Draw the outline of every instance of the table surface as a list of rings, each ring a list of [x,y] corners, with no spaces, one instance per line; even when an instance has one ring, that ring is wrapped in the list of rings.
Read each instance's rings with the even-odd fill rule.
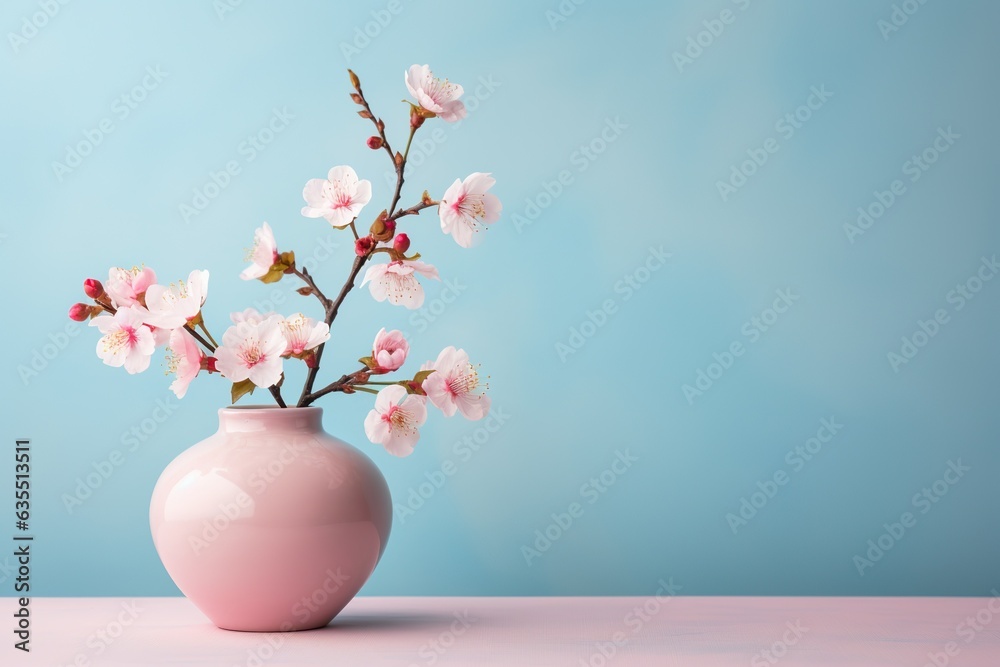
[[[31,601],[31,653],[27,655],[7,645],[0,649],[0,665],[88,666],[207,665],[215,666],[278,667],[289,665],[439,665],[522,665],[592,667],[643,665],[695,667],[699,666],[848,665],[855,667],[882,665],[993,667],[1000,665],[1000,598],[663,597],[368,597],[355,599],[326,629],[284,634],[255,634],[217,630],[186,598],[36,598]],[[10,623],[15,600],[7,597],[2,615]]]

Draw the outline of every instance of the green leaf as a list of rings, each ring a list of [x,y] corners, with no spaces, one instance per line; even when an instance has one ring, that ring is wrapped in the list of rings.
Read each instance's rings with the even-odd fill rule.
[[[283,277],[284,273],[288,266],[281,263],[273,264],[268,273],[258,279],[263,283],[268,284],[279,281]]]
[[[235,404],[239,399],[245,395],[254,393],[255,385],[249,378],[242,381],[233,383],[231,391],[232,404]]]
[[[368,356],[366,357],[361,357],[358,361],[363,364],[370,369],[376,368],[376,363],[373,357]]]
[[[431,370],[424,370],[417,372],[414,376],[413,381],[418,384],[422,384],[427,378],[431,374],[435,372],[432,368]]]

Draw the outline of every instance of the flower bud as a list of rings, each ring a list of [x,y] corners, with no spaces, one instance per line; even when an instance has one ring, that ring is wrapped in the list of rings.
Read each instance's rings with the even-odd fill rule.
[[[86,321],[90,316],[91,312],[91,308],[89,305],[81,303],[75,303],[69,310],[68,316],[72,320],[79,322]]]
[[[356,240],[355,247],[356,255],[362,257],[367,255],[375,245],[374,239],[370,236],[365,236]]]
[[[371,235],[374,240],[379,242],[388,241],[392,239],[395,233],[395,229],[396,225],[395,221],[389,218],[387,213],[384,209],[372,224],[370,229]]]
[[[84,291],[87,296],[93,299],[99,299],[105,292],[102,284],[98,279],[89,278],[84,281]]]
[[[415,130],[421,126],[425,122],[425,118],[417,109],[417,107],[411,107],[410,123],[411,127]]]
[[[410,246],[410,241],[407,234],[401,233],[396,235],[393,244],[393,249],[400,254],[405,254]]]
[[[373,135],[368,138],[367,145],[370,149],[377,150],[383,146],[383,142],[380,136]]]

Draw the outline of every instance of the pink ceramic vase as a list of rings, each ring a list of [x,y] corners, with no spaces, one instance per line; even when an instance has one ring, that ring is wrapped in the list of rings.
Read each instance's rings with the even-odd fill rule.
[[[373,571],[385,549],[391,526],[391,498],[384,477],[365,454],[322,431],[322,408],[287,408],[248,406],[221,409],[219,431],[179,455],[162,473],[151,496],[150,521],[154,543],[164,566],[180,590],[221,629],[266,632],[312,629],[327,625],[357,593]]]

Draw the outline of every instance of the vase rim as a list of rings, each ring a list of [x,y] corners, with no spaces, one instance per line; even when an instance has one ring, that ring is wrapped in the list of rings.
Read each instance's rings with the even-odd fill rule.
[[[290,406],[283,408],[277,405],[254,404],[248,405],[232,405],[223,407],[219,409],[220,413],[224,411],[248,411],[246,412],[258,411],[322,411],[322,407],[318,406],[308,406],[302,407],[294,406]]]
[[[245,406],[231,406],[220,408],[218,412],[220,430],[226,432],[258,432],[287,429],[298,430],[316,430],[322,428],[323,409],[315,406],[284,408],[274,405],[247,405]]]

